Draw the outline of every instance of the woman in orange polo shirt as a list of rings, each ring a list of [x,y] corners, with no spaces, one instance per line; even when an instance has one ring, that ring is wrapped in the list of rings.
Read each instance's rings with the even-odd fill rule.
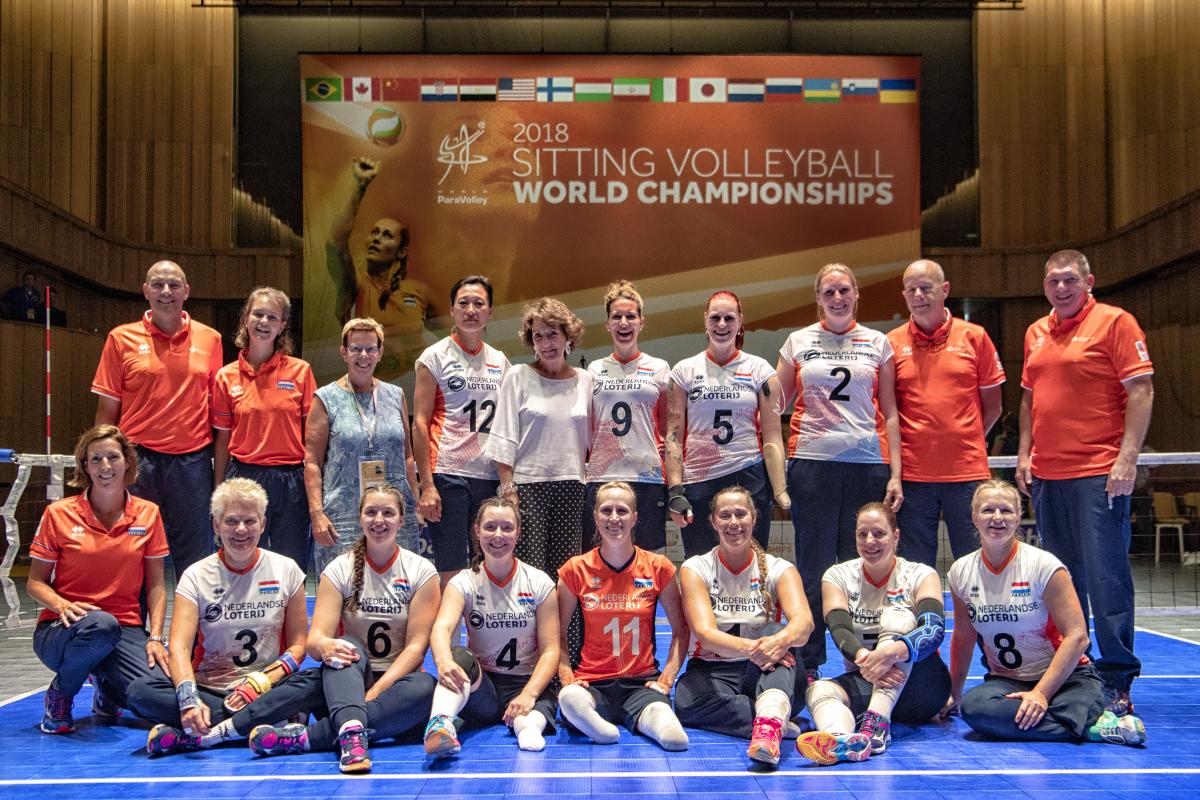
[[[252,479],[265,489],[268,499],[264,536],[267,548],[296,562],[302,572],[307,572],[311,545],[310,522],[304,488],[304,429],[316,386],[310,364],[290,355],[293,346],[289,333],[290,301],[282,291],[268,286],[253,289],[242,309],[235,343],[240,350],[237,360],[224,366],[213,381],[212,424],[216,430],[214,453],[215,473],[219,479],[243,477]]]
[[[70,485],[84,487],[83,493],[48,505],[30,547],[29,596],[43,607],[33,638],[34,654],[56,674],[45,694],[45,711],[40,727],[44,734],[73,733],[72,701],[90,674],[96,687],[92,709],[93,716],[115,718],[127,703],[126,689],[134,679],[168,669],[163,628],[167,603],[162,561],[169,551],[158,506],[125,491],[138,474],[136,448],[114,425],[100,424],[83,433],[75,448],[76,468]],[[143,626],[139,597],[144,588],[149,618],[149,636]]]

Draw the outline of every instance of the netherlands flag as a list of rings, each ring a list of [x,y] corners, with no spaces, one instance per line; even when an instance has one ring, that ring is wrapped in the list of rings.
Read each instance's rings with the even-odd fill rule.
[[[635,577],[633,580],[633,584],[634,588],[653,588],[654,586],[653,580],[649,578],[639,578]]]
[[[738,383],[748,385],[753,385],[753,380],[752,373],[748,372],[735,372],[733,376],[733,380]]]
[[[892,603],[899,603],[904,601],[904,593],[903,589],[889,589],[887,592],[887,602]]]
[[[532,593],[528,592],[517,592],[517,602],[522,605],[535,605],[535,599]]]
[[[487,370],[490,375],[500,375],[503,369],[501,364],[496,364],[486,363],[485,365]]]
[[[853,347],[871,347],[871,340],[867,337],[854,337],[850,340]]]
[[[761,583],[758,577],[753,577],[750,581],[749,587],[751,591],[759,591],[761,587]]]
[[[635,373],[639,376],[650,376],[654,375],[655,371],[653,368],[645,366],[638,366]]]
[[[765,93],[764,79],[728,79],[728,102],[763,102]]]
[[[272,581],[262,581],[258,583],[258,590],[259,594],[278,594],[280,590],[280,583],[277,579]]]
[[[1031,595],[1031,589],[1028,581],[1013,581],[1011,588],[1011,595],[1015,597],[1025,597]]]
[[[393,590],[398,590],[406,592],[412,591],[409,581],[405,578],[398,578],[393,581],[392,586]]]

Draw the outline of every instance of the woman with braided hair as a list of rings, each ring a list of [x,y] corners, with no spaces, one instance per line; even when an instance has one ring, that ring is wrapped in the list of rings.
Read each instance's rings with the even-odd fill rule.
[[[364,772],[371,768],[367,747],[369,735],[377,739],[416,734],[427,717],[436,680],[420,670],[440,601],[438,576],[431,562],[397,546],[395,537],[403,519],[404,495],[396,488],[385,484],[368,490],[360,503],[360,524],[363,534],[350,551],[337,557],[322,573],[307,644],[308,656],[323,663],[320,672],[328,716],[311,725],[260,726],[251,732],[250,748],[261,755],[291,754],[338,747],[342,772]]]
[[[543,572],[513,557],[521,532],[520,515],[515,501],[497,496],[482,501],[473,526],[471,565],[450,579],[431,636],[431,647],[439,678],[424,739],[426,753],[436,757],[451,756],[461,751],[453,718],[459,715],[478,726],[502,722],[513,730],[521,750],[540,751],[545,747],[544,731],[553,725],[557,707],[555,691],[550,687],[559,663],[559,628],[557,594],[553,581]],[[468,632],[468,647],[451,646],[462,621]]]
[[[713,499],[710,520],[720,543],[707,553],[689,558],[680,569],[684,610],[692,636],[691,657],[676,690],[675,707],[682,724],[751,740],[747,754],[752,760],[773,765],[779,762],[781,741],[792,713],[796,659],[793,649],[804,643],[814,627],[797,569],[789,563],[766,553],[753,537],[757,514],[751,493],[741,486],[720,489]]]
[[[926,723],[942,710],[950,693],[950,674],[936,651],[945,636],[941,580],[931,567],[896,556],[900,532],[894,511],[885,503],[871,501],[857,511],[855,535],[859,558],[833,565],[823,575],[821,590],[826,625],[847,666],[846,673],[832,680],[818,680],[808,685],[807,702],[817,730],[800,735],[796,747],[808,758],[824,766],[843,761],[861,761],[884,752],[890,744],[892,719],[911,724]]]

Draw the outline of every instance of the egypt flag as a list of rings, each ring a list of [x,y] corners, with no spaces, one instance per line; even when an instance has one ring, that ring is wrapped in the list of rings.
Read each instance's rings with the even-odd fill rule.
[[[495,101],[497,97],[497,79],[461,78],[459,82],[459,98],[461,102],[481,102]]]
[[[725,78],[689,78],[688,101],[694,103],[725,103],[728,99],[727,82]]]
[[[379,78],[365,77],[352,77],[349,82],[350,92],[350,100],[356,102],[376,101],[381,99],[381,87]]]

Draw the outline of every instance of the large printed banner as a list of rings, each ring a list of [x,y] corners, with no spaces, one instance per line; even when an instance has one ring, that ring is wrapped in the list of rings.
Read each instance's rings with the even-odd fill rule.
[[[605,285],[617,278],[633,279],[647,301],[643,349],[673,362],[703,349],[703,302],[717,288],[733,289],[742,300],[748,332],[746,349],[773,361],[785,334],[816,319],[812,280],[821,265],[835,260],[853,266],[863,291],[859,319],[888,323],[903,310],[897,275],[919,252],[917,59],[904,57],[696,56],[386,56],[326,55],[301,57],[305,231],[304,352],[323,381],[345,371],[337,352],[341,323],[352,316],[374,316],[387,330],[387,352],[377,375],[391,381],[410,373],[419,351],[448,330],[448,289],[461,276],[479,272],[493,279],[497,300],[488,340],[518,361],[527,355],[516,338],[522,303],[547,294],[561,298],[587,322],[584,356],[590,360],[609,352],[602,299]]]

